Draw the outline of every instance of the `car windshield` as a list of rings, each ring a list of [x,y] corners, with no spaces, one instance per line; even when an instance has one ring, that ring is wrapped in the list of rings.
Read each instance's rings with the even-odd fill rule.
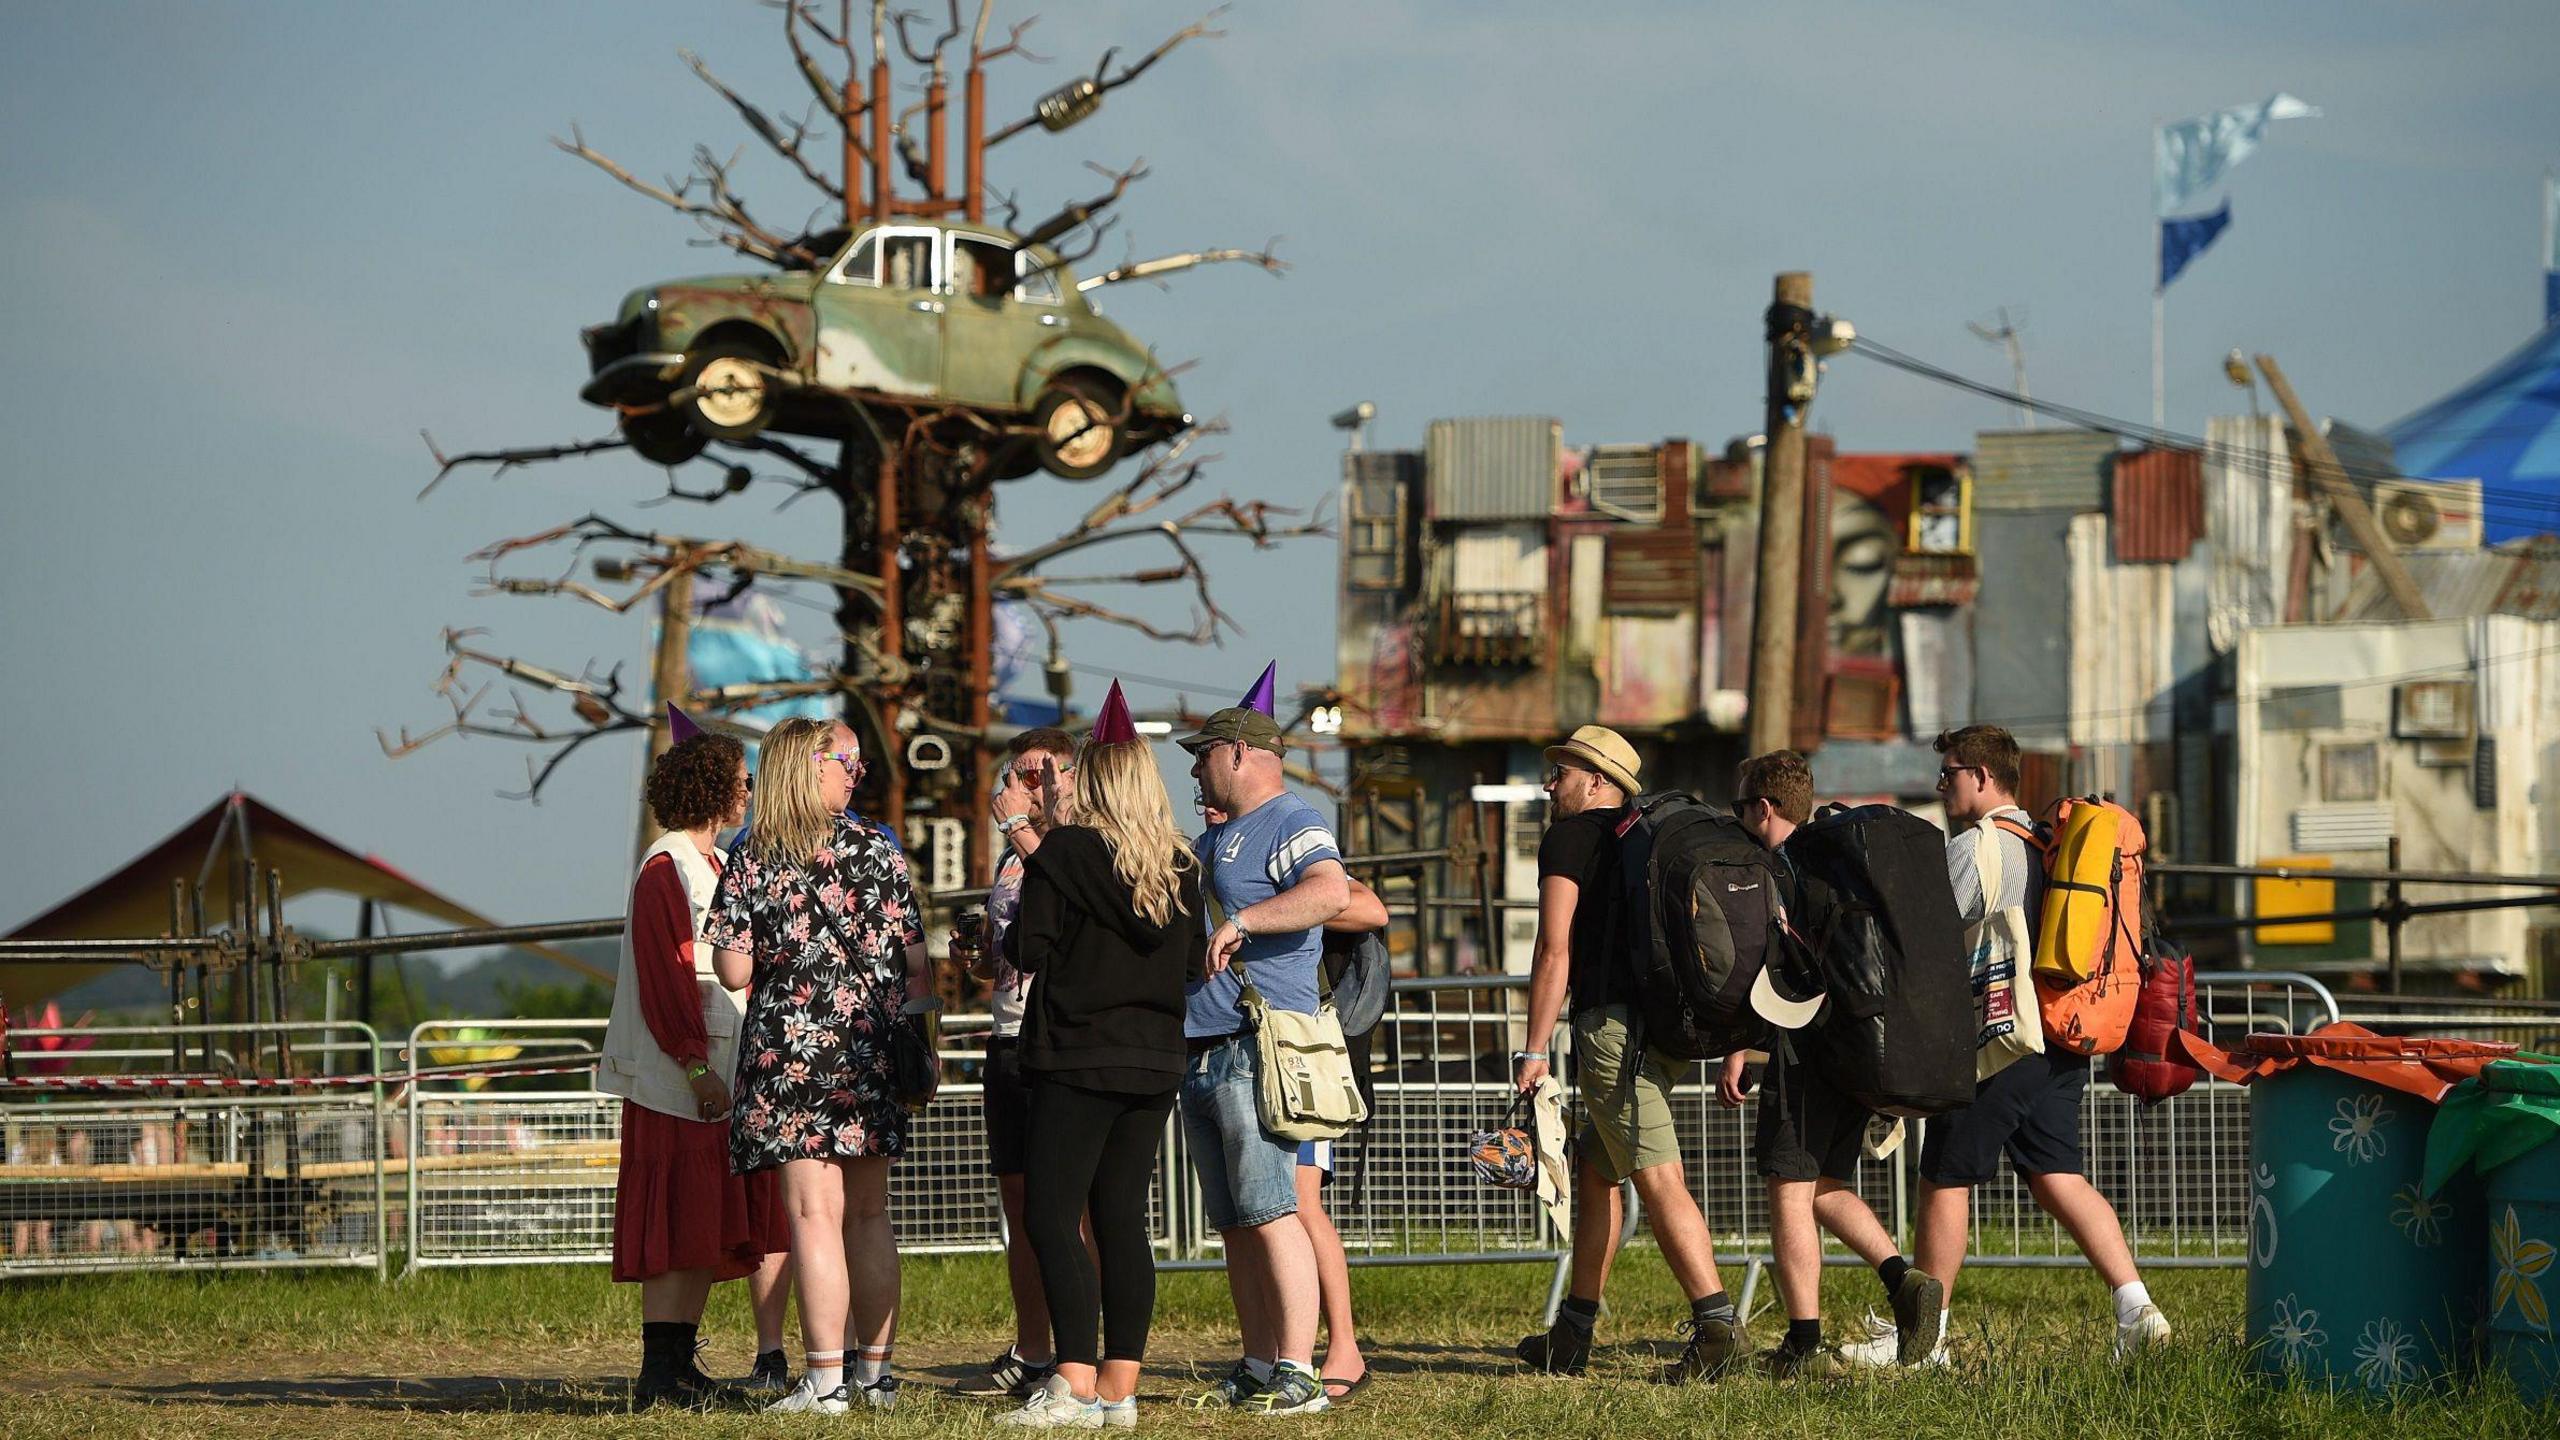
[[[875,286],[878,282],[877,264],[879,247],[876,236],[867,234],[845,257],[836,268],[835,278],[840,282]]]

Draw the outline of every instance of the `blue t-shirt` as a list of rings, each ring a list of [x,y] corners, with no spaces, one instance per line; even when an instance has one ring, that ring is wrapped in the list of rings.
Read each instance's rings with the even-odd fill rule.
[[[1328,824],[1309,803],[1285,792],[1245,814],[1208,829],[1192,845],[1203,866],[1204,888],[1228,917],[1297,886],[1316,862],[1341,860]],[[1321,926],[1293,934],[1253,935],[1236,955],[1265,1001],[1275,1008],[1312,1012],[1319,1006],[1317,970],[1321,957],[1323,931]],[[1187,988],[1185,1032],[1193,1038],[1237,1033],[1246,1024],[1238,1003],[1242,985],[1236,964]]]

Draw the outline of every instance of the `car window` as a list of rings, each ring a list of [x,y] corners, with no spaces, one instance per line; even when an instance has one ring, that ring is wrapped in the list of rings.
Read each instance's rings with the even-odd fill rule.
[[[845,257],[836,268],[833,279],[841,283],[878,285],[878,238],[876,234],[867,234]]]
[[[890,289],[936,289],[934,254],[936,237],[930,234],[897,234],[887,237],[883,253],[882,280]]]
[[[990,240],[955,235],[952,260],[953,272],[951,287],[954,294],[989,300],[1002,300],[1010,290],[1014,271],[1011,246]]]
[[[1062,303],[1058,269],[1025,250],[1017,255],[1018,269],[1022,277],[1014,292],[1016,299],[1026,302],[1053,305]]]

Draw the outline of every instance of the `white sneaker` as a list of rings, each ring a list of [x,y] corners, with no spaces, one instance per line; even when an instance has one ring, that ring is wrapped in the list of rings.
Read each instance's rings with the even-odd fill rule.
[[[864,1402],[869,1408],[886,1411],[895,1409],[900,1381],[892,1374],[882,1376],[879,1380],[860,1386]]]
[[[2172,1327],[2161,1310],[2155,1304],[2144,1304],[2131,1320],[2117,1324],[2113,1349],[2113,1359],[2122,1362],[2145,1350],[2164,1344],[2172,1338]]]
[[[1871,1310],[1864,1315],[1857,1328],[1860,1338],[1844,1341],[1837,1346],[1839,1354],[1853,1369],[1888,1369],[1896,1366],[1899,1342],[1897,1328],[1892,1320]],[[1940,1343],[1919,1365],[1944,1368],[1953,1362],[1943,1338]]]
[[[1106,1428],[1135,1428],[1137,1423],[1137,1399],[1133,1394],[1119,1401],[1109,1401],[1101,1403],[1102,1423]]]
[[[1064,1377],[1051,1375],[1020,1408],[1000,1415],[997,1420],[998,1425],[1031,1428],[1101,1428],[1105,1423],[1105,1406],[1097,1399],[1076,1398]]]
[[[766,1407],[766,1413],[814,1413],[828,1415],[846,1414],[850,1407],[847,1387],[840,1383],[827,1393],[817,1391],[805,1375],[798,1384],[781,1399]]]

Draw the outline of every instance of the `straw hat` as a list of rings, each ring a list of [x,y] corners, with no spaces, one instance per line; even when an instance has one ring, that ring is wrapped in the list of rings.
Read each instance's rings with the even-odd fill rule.
[[[1614,730],[1598,725],[1586,725],[1576,729],[1565,743],[1546,748],[1544,758],[1548,764],[1570,763],[1594,770],[1615,784],[1629,800],[1639,793],[1640,760],[1632,745]]]

